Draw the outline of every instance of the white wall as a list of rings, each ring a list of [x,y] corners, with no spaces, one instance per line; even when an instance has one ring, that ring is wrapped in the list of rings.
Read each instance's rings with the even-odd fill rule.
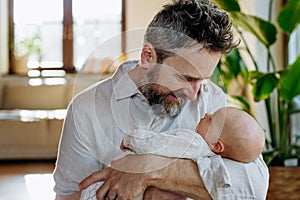
[[[156,13],[163,7],[161,6],[167,3],[172,1],[170,0],[127,0],[126,3],[127,3],[126,8],[126,25],[128,30],[130,30],[138,28],[145,28],[151,20]]]
[[[157,12],[161,9],[163,5],[172,1],[170,0],[127,0],[126,3],[126,51],[128,59],[139,59],[140,55],[140,51],[143,44],[143,36],[146,28],[148,24],[152,19]]]
[[[0,74],[3,74],[8,72],[8,0],[0,0],[0,42]]]

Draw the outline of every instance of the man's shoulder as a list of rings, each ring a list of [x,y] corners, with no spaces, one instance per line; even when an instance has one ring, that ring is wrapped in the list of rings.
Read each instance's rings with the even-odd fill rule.
[[[107,94],[111,94],[111,78],[110,78],[103,80],[93,84],[83,90],[74,96],[73,101],[73,102],[80,103],[88,102],[94,99],[96,94],[96,93],[101,92],[103,96],[104,95]]]
[[[97,98],[97,95],[101,95],[101,97],[109,97],[109,99],[112,95],[113,88],[114,86],[124,75],[126,73],[136,65],[138,61],[134,60],[130,61],[126,61],[120,65],[112,76],[99,81],[93,84],[76,95],[73,99],[74,100],[81,103],[86,101],[88,102],[95,98]]]
[[[123,80],[127,72],[136,65],[137,61],[126,61],[120,65],[112,76],[97,82],[91,85],[74,96],[70,104],[78,110],[82,110],[84,112],[89,111],[95,107],[96,105],[98,110],[99,109],[109,106],[116,93],[119,84],[121,86],[120,90],[122,90],[128,82],[127,80],[128,78],[124,81]]]
[[[135,67],[138,62],[137,60],[128,60],[130,61],[126,61],[120,65],[112,75],[107,77],[101,76],[100,77],[98,82],[96,82],[88,87],[78,94],[79,98],[82,98],[82,96],[86,96],[91,95],[91,93],[95,92],[95,90],[101,90],[101,92],[105,91],[109,91],[111,94],[111,90],[114,84],[120,79],[129,71],[133,68]]]

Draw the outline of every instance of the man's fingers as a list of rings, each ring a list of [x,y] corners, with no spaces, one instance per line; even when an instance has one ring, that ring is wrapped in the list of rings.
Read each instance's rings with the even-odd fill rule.
[[[104,196],[109,198],[107,199],[114,200],[117,198],[117,194],[116,192],[118,191],[112,190],[108,188],[108,191],[105,193],[104,189],[103,191],[97,191],[97,197],[101,197]]]
[[[92,173],[90,176],[87,177],[79,183],[78,187],[81,191],[82,190],[86,188],[92,184],[99,181],[104,181],[106,177],[107,172],[106,172],[108,168]]]
[[[115,199],[115,198],[117,194],[115,193],[114,195],[113,193],[109,194],[110,189],[110,185],[106,182],[104,182],[97,191],[96,194],[97,200],[102,200],[113,199],[111,200]]]

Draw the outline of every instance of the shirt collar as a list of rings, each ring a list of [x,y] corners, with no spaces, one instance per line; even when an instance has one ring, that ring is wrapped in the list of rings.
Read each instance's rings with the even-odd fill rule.
[[[115,73],[113,79],[115,80],[113,90],[113,92],[116,98],[116,100],[118,100],[130,97],[140,92],[136,85],[130,77],[129,78],[128,71],[129,71],[135,67],[138,63],[138,61],[129,61],[125,62],[121,65],[119,67]]]

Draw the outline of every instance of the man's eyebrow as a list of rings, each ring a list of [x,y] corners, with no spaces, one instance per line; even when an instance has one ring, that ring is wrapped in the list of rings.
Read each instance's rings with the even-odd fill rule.
[[[203,79],[199,77],[195,77],[188,75],[181,75],[187,79],[190,78],[196,80],[201,80]]]

